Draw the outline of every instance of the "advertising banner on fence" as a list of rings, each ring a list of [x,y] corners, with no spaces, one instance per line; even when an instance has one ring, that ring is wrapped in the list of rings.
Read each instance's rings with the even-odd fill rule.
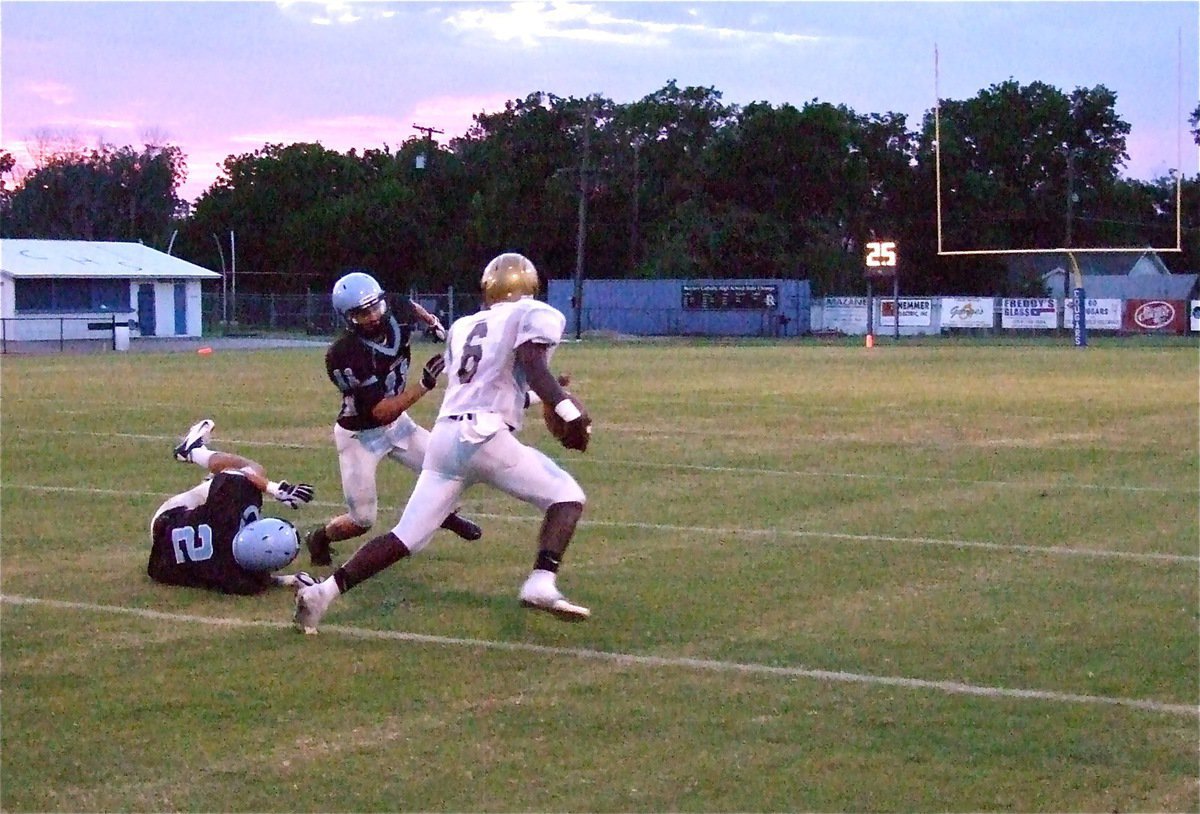
[[[994,324],[995,300],[989,297],[942,297],[941,302],[941,327],[946,328],[993,328]]]
[[[856,335],[865,333],[867,324],[867,301],[865,297],[844,297],[833,296],[824,298],[824,308],[823,321],[825,330],[836,330],[846,334]]]
[[[1122,326],[1122,301],[1118,299],[1103,299],[1087,298],[1085,306],[1085,323],[1088,330],[1120,330]],[[1074,298],[1068,298],[1065,304],[1064,319],[1064,325],[1073,325],[1075,305]]]
[[[1197,332],[1200,331],[1200,300],[1192,300],[1190,303],[1190,327],[1193,332]]]
[[[898,325],[902,327],[907,326],[930,326],[932,322],[932,300],[927,298],[917,299],[910,299],[900,298],[898,315],[899,319]],[[897,299],[880,299],[880,329],[897,325]]]
[[[1002,303],[1001,327],[1023,329],[1053,329],[1058,327],[1058,318],[1057,301],[1052,298],[1003,298]]]
[[[1156,300],[1130,299],[1125,302],[1125,318],[1122,326],[1124,330],[1142,332],[1184,333],[1187,325],[1186,300]]]

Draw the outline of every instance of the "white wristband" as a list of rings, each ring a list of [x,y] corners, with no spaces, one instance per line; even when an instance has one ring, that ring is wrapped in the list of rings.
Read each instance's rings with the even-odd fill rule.
[[[526,392],[526,408],[542,402],[541,397],[535,392],[531,390]]]
[[[568,398],[566,398],[556,404],[554,410],[563,420],[569,423],[579,418],[582,414],[578,407]]]
[[[278,497],[279,491],[279,483],[272,481],[268,481],[265,492],[273,497]]]

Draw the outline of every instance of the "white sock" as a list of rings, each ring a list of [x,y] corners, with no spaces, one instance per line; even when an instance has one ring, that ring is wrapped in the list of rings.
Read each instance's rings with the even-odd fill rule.
[[[330,598],[335,598],[341,594],[340,590],[333,575],[331,575],[316,586],[321,590],[322,594]]]
[[[207,468],[209,462],[212,456],[217,453],[202,445],[193,449],[189,454],[189,460],[198,465]]]

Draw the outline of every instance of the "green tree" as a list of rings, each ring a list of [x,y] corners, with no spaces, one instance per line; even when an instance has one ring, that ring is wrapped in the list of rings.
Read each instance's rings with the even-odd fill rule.
[[[504,250],[521,251],[537,261],[540,270],[549,277],[570,277],[575,265],[578,175],[584,127],[596,126],[585,121],[599,107],[591,100],[559,97],[537,91],[520,100],[509,101],[502,112],[477,115],[468,134],[451,142],[451,149],[464,166],[464,183],[470,188],[463,254],[475,272],[474,284],[478,284],[478,274],[489,259]]]
[[[1116,95],[1105,87],[1077,88],[1070,95],[1038,81],[1024,86],[1012,80],[992,86],[966,101],[943,100],[940,107],[942,234],[945,250],[986,249],[1049,249],[1069,245],[1081,247],[1101,244],[1108,235],[1081,215],[1096,210],[1102,200],[1117,200],[1118,170],[1128,158],[1125,139],[1131,128],[1115,112]],[[932,293],[942,293],[943,286],[965,293],[1008,290],[1004,263],[994,258],[942,258],[931,271]],[[932,111],[926,115],[918,152],[923,186],[933,192],[935,122]]]
[[[1011,80],[988,88],[966,102],[943,102],[941,109],[943,204],[951,211],[946,238],[958,245],[946,248],[1053,248],[1063,245],[1072,224],[1067,220],[1069,191],[1078,196],[1076,212],[1086,208],[1088,196],[1102,194],[1117,181],[1119,168],[1127,158],[1125,138],[1131,128],[1115,112],[1116,95],[1106,88],[1078,89],[1069,95],[1038,81],[1024,87]],[[1087,234],[1071,234],[1074,245],[1087,245]],[[933,136],[927,119],[925,138],[930,143]]]
[[[3,233],[9,237],[97,240],[139,241],[165,248],[172,225],[185,207],[176,193],[186,176],[186,162],[180,149],[172,145],[147,144],[140,149],[102,144],[94,149],[60,148],[48,151],[5,197]],[[5,171],[13,171],[14,161]]]
[[[233,267],[229,235],[233,231],[239,291],[299,292],[324,286],[324,281],[337,274],[337,258],[330,250],[338,235],[322,230],[303,230],[296,224],[314,221],[312,210],[326,207],[343,196],[360,192],[366,187],[371,159],[364,163],[355,154],[345,155],[316,144],[299,143],[290,145],[270,144],[252,153],[226,157],[219,179],[196,203],[180,244],[180,254],[208,268]]]

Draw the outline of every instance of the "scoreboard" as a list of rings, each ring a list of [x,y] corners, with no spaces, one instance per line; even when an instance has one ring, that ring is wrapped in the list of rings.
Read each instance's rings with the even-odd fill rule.
[[[758,284],[709,284],[705,285],[682,285],[682,307],[686,310],[772,310],[778,307],[779,299],[778,286]]]
[[[898,253],[896,241],[879,241],[867,242],[864,261],[865,273],[868,278],[885,279],[895,276],[898,264]]]

